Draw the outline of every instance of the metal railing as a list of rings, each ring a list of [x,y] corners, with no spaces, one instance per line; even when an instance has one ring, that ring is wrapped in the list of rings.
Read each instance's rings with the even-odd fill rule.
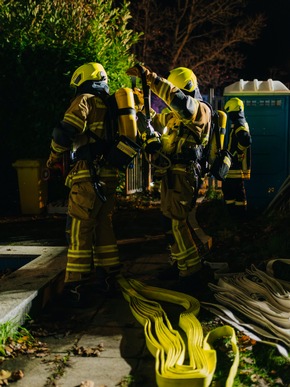
[[[141,152],[133,161],[131,167],[126,169],[125,184],[125,194],[128,195],[133,194],[139,192],[144,192],[150,190],[150,185],[152,181],[152,174],[150,162],[151,157],[149,155],[149,163]]]

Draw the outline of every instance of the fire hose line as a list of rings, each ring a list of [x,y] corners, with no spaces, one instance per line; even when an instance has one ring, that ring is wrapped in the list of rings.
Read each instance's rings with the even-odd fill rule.
[[[144,330],[147,348],[155,358],[156,383],[158,387],[206,387],[210,385],[217,365],[217,358],[214,343],[218,338],[229,337],[234,357],[225,386],[232,387],[239,363],[239,352],[234,329],[226,325],[212,330],[204,338],[202,327],[197,317],[200,310],[200,304],[198,300],[191,296],[178,292],[146,285],[136,280],[120,277],[118,281],[125,299],[129,303],[132,313],[139,323],[144,326]],[[187,337],[186,343],[179,332],[173,328],[167,316],[158,301],[170,302],[182,306],[185,310],[179,315],[179,326],[185,333]]]
[[[290,344],[290,292],[276,279],[267,273],[260,270],[253,265],[250,269],[246,269],[246,273],[238,273],[229,277],[220,278],[217,285],[213,284],[209,284],[210,289],[215,292],[215,297],[220,303],[233,309],[244,315],[249,319],[262,326],[263,330],[251,325],[247,325],[252,331],[259,332],[264,336],[276,341],[279,340],[289,348]],[[283,355],[288,352],[280,345],[278,349]],[[212,304],[215,308],[218,305]]]
[[[243,273],[231,273],[220,276],[217,284],[209,283],[209,287],[215,294],[216,299],[220,304],[201,302],[201,306],[215,314],[225,322],[243,332],[256,341],[275,347],[283,357],[289,358],[290,338],[290,281],[278,279],[282,274],[285,279],[289,278],[290,263],[290,259],[275,259],[266,262],[266,271],[260,270],[253,265]],[[283,264],[283,272],[277,270],[276,262]],[[238,315],[233,314],[235,310]],[[243,315],[245,319],[243,322]]]

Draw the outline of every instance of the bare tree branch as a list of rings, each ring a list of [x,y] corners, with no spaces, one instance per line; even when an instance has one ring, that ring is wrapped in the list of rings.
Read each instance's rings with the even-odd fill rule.
[[[250,7],[249,0],[172,0],[168,2],[164,0],[140,0],[131,4],[132,22],[132,28],[137,32],[144,32],[144,38],[134,47],[137,58],[162,75],[166,75],[170,69],[179,66],[191,67],[196,74],[201,84],[206,87],[225,80],[230,80],[229,77],[237,78],[237,72],[244,67],[245,58],[242,52],[246,45],[252,45],[259,37],[265,25],[266,17],[261,13],[256,15],[249,13]]]

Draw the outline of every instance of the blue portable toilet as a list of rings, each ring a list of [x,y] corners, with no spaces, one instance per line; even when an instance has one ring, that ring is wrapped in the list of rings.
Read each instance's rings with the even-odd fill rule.
[[[290,134],[289,105],[290,91],[284,84],[279,81],[270,79],[266,81],[260,81],[256,79],[252,81],[247,81],[241,80],[230,85],[224,88],[223,94],[225,102],[233,97],[237,97],[244,101],[245,109],[245,115],[249,125],[252,138],[252,168],[251,179],[245,182],[247,193],[249,209],[253,209],[259,211],[263,211],[276,195],[281,186],[290,173]]]

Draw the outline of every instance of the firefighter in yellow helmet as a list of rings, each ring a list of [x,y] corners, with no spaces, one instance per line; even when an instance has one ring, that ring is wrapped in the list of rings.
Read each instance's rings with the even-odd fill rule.
[[[117,245],[112,225],[112,213],[115,200],[115,193],[118,182],[118,170],[107,162],[105,157],[108,152],[108,144],[105,140],[105,132],[104,122],[107,109],[106,102],[109,97],[109,90],[107,73],[101,64],[92,62],[83,65],[76,69],[71,78],[70,84],[75,90],[75,95],[62,119],[52,133],[51,152],[46,166],[51,169],[56,168],[65,153],[71,151],[74,156],[72,168],[67,175],[65,184],[69,189],[67,233],[68,237],[68,248],[64,290],[63,296],[66,302],[77,307],[86,307],[89,301],[87,294],[91,280],[95,281],[96,290],[107,292],[109,280],[120,272],[120,263]]]
[[[155,173],[161,177],[161,209],[165,222],[165,231],[169,239],[172,263],[172,268],[159,275],[159,279],[169,279],[177,273],[179,284],[178,289],[185,292],[195,292],[201,285],[201,271],[202,267],[201,258],[188,222],[188,216],[195,204],[195,199],[197,195],[199,176],[198,164],[196,162],[201,145],[206,145],[209,136],[211,121],[211,108],[202,99],[198,87],[196,77],[192,70],[182,67],[177,68],[171,71],[167,80],[139,64],[127,70],[127,74],[131,76],[146,77],[146,82],[152,92],[164,101],[169,109],[160,114],[156,113],[151,123],[155,129],[164,128],[161,138],[162,147],[160,151],[167,159],[160,157],[160,168],[156,168]],[[163,167],[169,160],[169,165]],[[158,164],[158,158],[154,161]]]
[[[228,149],[233,156],[231,166],[226,178],[222,185],[223,196],[228,210],[233,220],[241,221],[245,219],[247,207],[247,199],[245,185],[245,180],[250,180],[251,170],[251,146],[252,140],[249,127],[245,117],[244,104],[242,100],[236,97],[228,100],[224,106],[224,110],[231,122],[231,126],[228,141]]]

